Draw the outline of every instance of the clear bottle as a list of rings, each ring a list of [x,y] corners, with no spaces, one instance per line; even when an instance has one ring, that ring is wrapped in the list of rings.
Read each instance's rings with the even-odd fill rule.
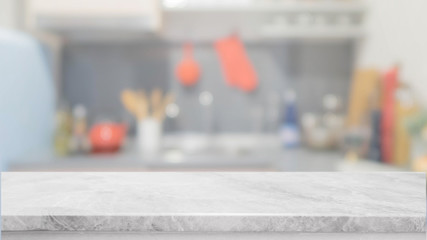
[[[73,108],[73,112],[72,133],[69,144],[69,148],[71,153],[78,154],[88,153],[90,147],[89,144],[87,129],[87,112],[86,108],[82,105],[77,105]]]
[[[55,116],[56,120],[55,124],[54,145],[55,154],[59,156],[67,156],[70,152],[69,146],[71,135],[72,119],[68,105],[63,101],[59,106]]]

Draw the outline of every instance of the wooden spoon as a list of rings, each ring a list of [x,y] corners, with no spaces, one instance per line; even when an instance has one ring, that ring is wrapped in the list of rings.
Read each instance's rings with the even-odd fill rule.
[[[159,121],[163,121],[165,117],[165,114],[167,106],[173,102],[174,102],[175,97],[174,96],[172,93],[168,93],[162,100],[159,110],[156,116],[156,117]]]
[[[121,93],[121,101],[123,105],[124,105],[128,112],[137,117],[137,106],[138,104],[137,99],[134,92],[130,90],[123,90]]]
[[[141,120],[145,119],[148,115],[148,101],[144,90],[141,90],[136,93],[137,105],[136,111],[137,119],[141,121]]]
[[[154,117],[155,114],[156,116],[158,111],[161,111],[162,99],[162,91],[159,89],[157,88],[152,91],[150,99],[151,103],[151,112]]]

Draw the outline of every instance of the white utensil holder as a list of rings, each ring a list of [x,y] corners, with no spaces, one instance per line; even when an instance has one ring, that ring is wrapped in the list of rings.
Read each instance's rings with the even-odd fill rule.
[[[159,151],[161,147],[162,127],[161,122],[153,118],[148,118],[138,122],[137,131],[137,145],[139,152],[143,155],[156,155]]]

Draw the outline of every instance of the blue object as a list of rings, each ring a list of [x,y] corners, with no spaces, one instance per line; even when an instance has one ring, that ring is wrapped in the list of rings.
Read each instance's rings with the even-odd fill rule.
[[[285,95],[285,108],[283,122],[281,128],[281,137],[283,145],[288,148],[298,147],[300,144],[300,132],[299,130],[297,114],[296,99],[295,93],[292,91],[288,91]]]
[[[54,113],[55,107],[54,86],[47,62],[47,60],[40,43],[32,37],[23,33],[0,29],[0,169],[5,170],[10,162],[24,159],[26,155],[43,154],[51,150],[54,124]]]
[[[372,138],[371,138],[369,143],[368,158],[379,162],[382,162],[381,145],[381,111],[379,110],[375,110],[371,112],[371,120]]]

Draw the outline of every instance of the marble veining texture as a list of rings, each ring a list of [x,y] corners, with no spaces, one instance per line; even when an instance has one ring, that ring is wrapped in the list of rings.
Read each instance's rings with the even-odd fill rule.
[[[179,232],[351,232],[424,232],[426,209],[426,174],[416,173],[170,173],[2,173],[1,186],[2,231],[94,231]]]

